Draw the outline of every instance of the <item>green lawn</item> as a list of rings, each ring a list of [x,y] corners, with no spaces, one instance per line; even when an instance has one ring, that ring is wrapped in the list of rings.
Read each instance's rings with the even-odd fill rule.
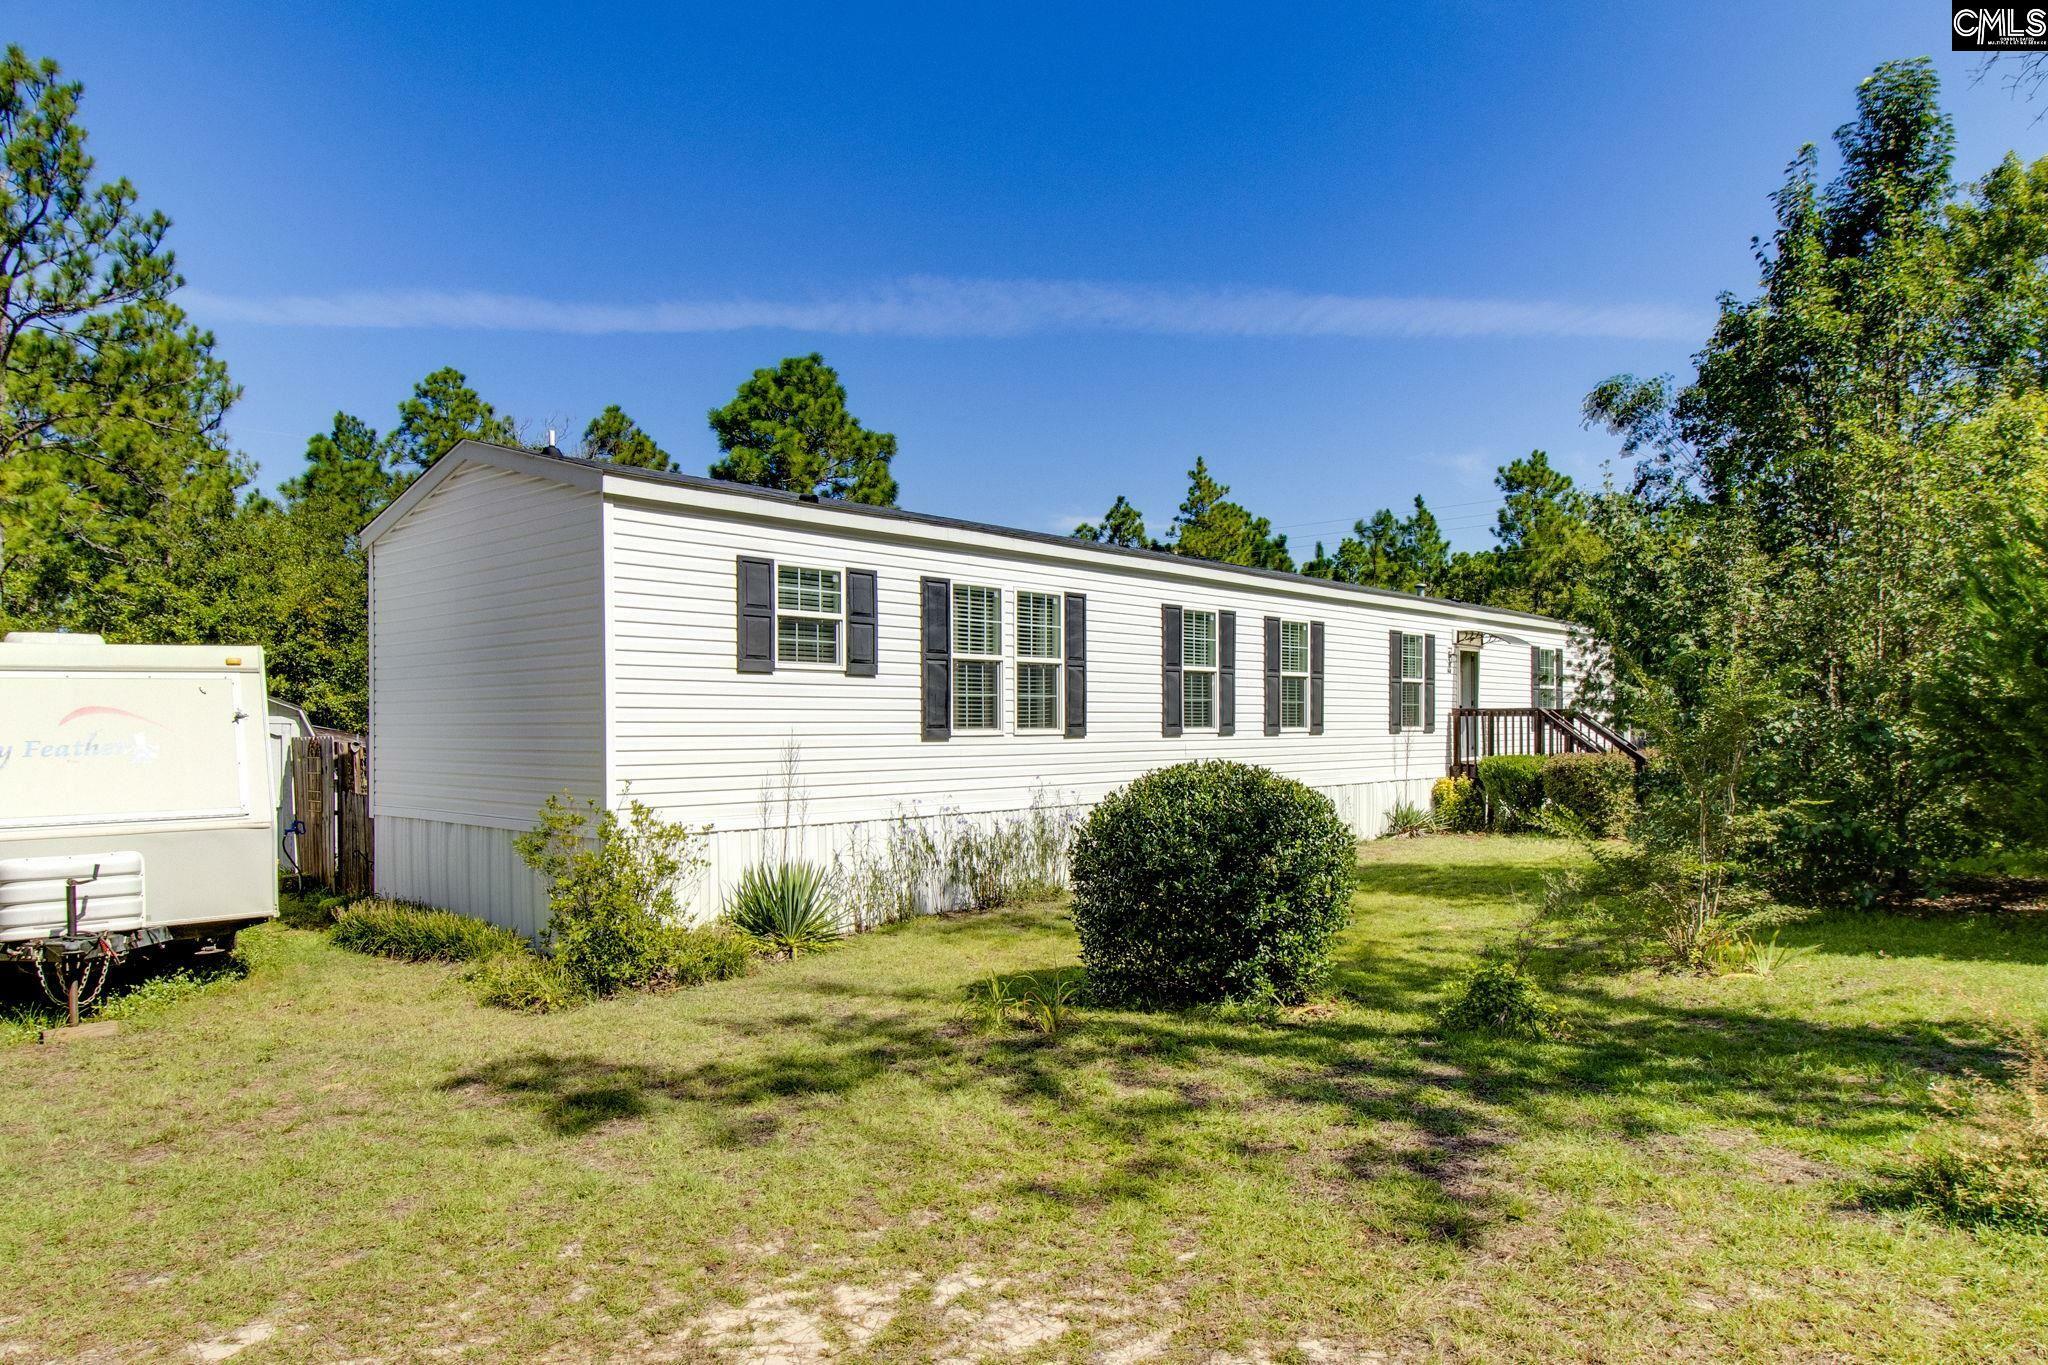
[[[311,932],[272,927],[244,936],[253,972],[132,1017],[110,1041],[0,1048],[1,1359],[152,1358],[419,1358],[445,1347],[474,1358],[1352,1360],[1376,1349],[1391,1358],[2022,1359],[2048,1350],[2048,1237],[1957,1230],[1868,1196],[1932,1116],[1926,1086],[1937,1075],[1989,1064],[1987,1018],[2048,1009],[2048,915],[1853,916],[1786,933],[1818,948],[1777,978],[1590,978],[1562,992],[1577,1029],[1571,1043],[1440,1043],[1428,1018],[1443,988],[1567,850],[1541,841],[1440,839],[1368,847],[1357,922],[1340,947],[1339,998],[1277,1023],[1088,1011],[1066,1035],[981,1034],[962,1005],[977,980],[1073,965],[1076,942],[1056,906],[909,925],[738,981],[533,1020],[480,1009],[450,970],[352,957]]]

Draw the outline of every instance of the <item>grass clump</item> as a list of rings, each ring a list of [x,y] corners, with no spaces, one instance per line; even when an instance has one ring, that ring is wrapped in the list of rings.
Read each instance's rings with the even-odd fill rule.
[[[375,898],[351,903],[336,915],[331,937],[338,945],[359,952],[410,961],[469,962],[508,952],[523,951],[523,942],[510,931],[473,917],[393,899]]]
[[[2014,1034],[2004,1086],[1984,1077],[1939,1081],[1932,1088],[1937,1105],[1952,1119],[1949,1126],[1927,1138],[1901,1180],[1901,1194],[1953,1222],[2048,1233],[2048,1044],[2037,1027],[2028,1025]]]
[[[1048,1036],[1066,1032],[1077,1023],[1085,985],[1072,971],[1054,971],[1043,974],[1033,973],[1010,979],[995,973],[968,990],[969,1007],[982,1031],[992,1033],[1014,1024]]]
[[[1560,1012],[1531,977],[1515,963],[1503,960],[1483,964],[1463,978],[1454,995],[1437,1011],[1438,1028],[1447,1033],[1477,1033],[1539,1040],[1557,1036],[1561,1031]]]
[[[819,865],[798,861],[756,865],[744,870],[726,906],[726,919],[736,932],[770,951],[794,960],[800,951],[813,951],[830,945],[843,935],[842,921],[831,894],[829,874]]]
[[[480,1004],[527,1014],[546,1014],[577,1007],[589,998],[582,985],[556,961],[527,951],[497,953],[476,963],[466,975]]]
[[[280,887],[278,898],[278,922],[292,928],[323,930],[331,927],[338,913],[350,903],[351,898],[320,885],[305,885],[296,888]]]

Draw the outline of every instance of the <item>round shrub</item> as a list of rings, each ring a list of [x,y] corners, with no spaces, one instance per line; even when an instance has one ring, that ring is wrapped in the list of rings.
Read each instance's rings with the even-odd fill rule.
[[[1485,803],[1476,783],[1467,776],[1447,776],[1436,780],[1432,789],[1432,810],[1439,828],[1455,832],[1477,832],[1485,828]]]
[[[1170,766],[1143,776],[1099,804],[1080,828],[1072,853],[1073,913],[1091,992],[1104,1001],[1166,1006],[1262,998],[1302,1000],[1326,969],[1329,941],[1346,918],[1353,866],[1354,838],[1326,796],[1265,769],[1224,760]]]
[[[1634,763],[1627,755],[1618,752],[1557,754],[1545,758],[1542,773],[1542,792],[1548,805],[1569,813],[1597,837],[1617,837],[1623,832],[1634,807],[1636,774]]]
[[[1543,758],[1535,755],[1494,755],[1482,759],[1477,766],[1479,784],[1483,792],[1492,826],[1497,830],[1508,832],[1529,827],[1543,803]]]

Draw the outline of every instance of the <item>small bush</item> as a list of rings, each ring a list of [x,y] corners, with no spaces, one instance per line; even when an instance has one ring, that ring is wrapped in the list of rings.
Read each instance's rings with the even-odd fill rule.
[[[661,984],[683,919],[677,888],[702,871],[706,861],[697,844],[698,832],[664,820],[642,801],[628,801],[623,812],[565,794],[550,797],[541,809],[536,827],[514,841],[522,858],[549,882],[548,942],[555,961],[591,993],[602,997],[622,989]]]
[[[359,952],[411,961],[473,962],[499,953],[524,951],[524,943],[510,931],[476,918],[407,902],[376,898],[354,902],[338,912],[330,935],[337,945]]]
[[[1404,801],[1397,804],[1390,813],[1382,837],[1416,837],[1433,831],[1437,827],[1433,816],[1411,803]]]
[[[1265,769],[1224,760],[1176,765],[1144,775],[1098,804],[1078,832],[1072,857],[1073,913],[1091,993],[1106,1001],[1178,1006],[1271,994],[1290,1003],[1304,998],[1326,969],[1329,940],[1346,918],[1352,881],[1354,839],[1326,796]]]
[[[801,950],[814,950],[830,945],[842,936],[843,926],[831,896],[829,873],[819,865],[798,861],[758,865],[745,869],[735,886],[726,908],[726,918],[733,928],[766,949],[794,959]]]
[[[1549,806],[1567,813],[1595,837],[1610,838],[1621,836],[1633,811],[1636,775],[1634,761],[1620,752],[1554,754],[1543,759],[1541,777],[1542,798]]]
[[[481,960],[466,974],[481,1004],[531,1014],[543,1014],[569,1009],[585,1002],[589,998],[579,982],[556,962],[528,951],[499,953]]]
[[[1553,1036],[1560,1029],[1558,1012],[1534,981],[1512,962],[1501,961],[1484,964],[1465,977],[1452,998],[1438,1012],[1438,1024],[1446,1033],[1475,1032],[1499,1036],[1541,1039]]]
[[[722,928],[697,928],[666,927],[651,957],[653,966],[646,984],[655,988],[678,988],[743,976],[753,969],[756,948],[751,940]]]
[[[1438,828],[1454,832],[1477,832],[1485,828],[1485,805],[1482,793],[1472,779],[1462,776],[1447,776],[1437,780],[1433,786],[1431,802],[1432,812]]]
[[[1978,1077],[1966,1083],[1944,1082],[1937,1086],[1934,1099],[1954,1120],[1946,1130],[1930,1138],[1904,1174],[1902,1193],[1953,1221],[2048,1233],[2048,1045],[2037,1028],[2024,1027],[2015,1036],[2006,1087]]]
[[[1495,755],[1481,759],[1478,765],[1478,778],[1485,800],[1489,822],[1494,829],[1506,832],[1530,828],[1543,802],[1543,758],[1535,755]]]

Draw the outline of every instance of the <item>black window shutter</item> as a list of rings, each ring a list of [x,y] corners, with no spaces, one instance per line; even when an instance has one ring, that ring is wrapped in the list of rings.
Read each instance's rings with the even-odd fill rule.
[[[1310,622],[1309,730],[1313,734],[1321,734],[1324,730],[1325,666],[1325,629],[1323,621]]]
[[[1065,736],[1077,738],[1086,736],[1087,683],[1086,650],[1086,595],[1068,592],[1064,597]]]
[[[875,677],[878,672],[878,627],[877,576],[873,570],[847,569],[846,574],[846,650],[845,671],[848,676]]]
[[[952,669],[951,582],[947,579],[926,577],[921,580],[922,739],[930,741],[949,740],[951,729],[950,714]]]
[[[1221,611],[1218,616],[1219,628],[1217,688],[1216,704],[1219,736],[1234,735],[1236,649],[1236,613],[1232,611]]]
[[[770,559],[741,556],[737,560],[737,670],[744,673],[768,673],[774,671],[776,628],[775,567]]]
[[[1281,621],[1277,616],[1266,616],[1263,621],[1264,733],[1269,736],[1281,734]]]
[[[1540,705],[1540,649],[1532,646],[1530,653],[1531,707]]]
[[[1392,629],[1389,636],[1389,727],[1391,733],[1399,734],[1402,727],[1401,685],[1402,669],[1402,632]]]
[[[1183,728],[1183,609],[1176,605],[1162,606],[1162,736],[1169,738],[1181,737]]]
[[[1433,733],[1436,710],[1436,636],[1427,633],[1424,638],[1424,661],[1425,667],[1423,693],[1423,728],[1426,733]]]

